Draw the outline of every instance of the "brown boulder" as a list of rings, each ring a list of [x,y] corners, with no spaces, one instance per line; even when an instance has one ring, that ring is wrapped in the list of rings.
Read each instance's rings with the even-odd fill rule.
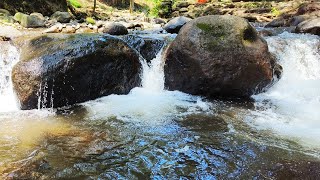
[[[254,28],[243,18],[232,16],[206,16],[192,20],[183,27],[176,38],[165,52],[165,84],[168,89],[173,90],[177,90],[196,95],[203,95],[209,97],[217,96],[230,97],[248,97],[252,95],[263,91],[266,87],[272,83],[276,67],[281,67],[276,65],[274,57],[269,53],[266,41],[259,36]],[[280,76],[280,71],[276,73]]]
[[[121,40],[110,36],[95,34],[77,34],[73,35],[63,34],[49,34],[29,39],[16,39],[15,42],[22,42],[20,60],[13,68],[12,77],[13,85],[22,109],[28,109],[66,106],[94,99],[103,96],[114,94],[126,94],[133,88],[140,85],[140,81],[139,72],[141,67],[138,53]]]

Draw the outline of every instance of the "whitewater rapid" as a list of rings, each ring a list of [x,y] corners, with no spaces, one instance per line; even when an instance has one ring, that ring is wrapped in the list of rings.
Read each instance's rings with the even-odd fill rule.
[[[255,100],[255,110],[250,111],[250,115],[247,117],[247,121],[259,129],[269,129],[283,136],[299,141],[303,141],[303,143],[312,146],[320,146],[320,53],[320,39],[318,36],[303,34],[282,33],[278,36],[266,38],[268,45],[271,52],[275,54],[283,68],[282,78],[267,91],[267,92],[253,96]]]

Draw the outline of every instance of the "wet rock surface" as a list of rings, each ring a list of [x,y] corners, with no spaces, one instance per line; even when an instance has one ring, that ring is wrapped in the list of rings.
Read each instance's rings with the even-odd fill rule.
[[[155,58],[164,45],[165,44],[164,40],[160,39],[153,38],[149,37],[143,37],[135,35],[126,35],[128,36],[124,36],[122,39],[132,47],[138,51],[145,60],[150,61]]]
[[[166,87],[172,90],[177,90],[196,95],[203,95],[209,97],[218,96],[243,97],[247,97],[260,92],[273,81],[275,66],[275,58],[270,54],[266,41],[259,36],[254,28],[245,20],[241,18],[232,16],[205,16],[191,21],[183,27],[176,38],[166,51],[165,58],[166,63],[165,67]]]
[[[140,80],[139,76],[140,66],[138,54],[121,40],[113,37],[95,34],[89,35],[73,35],[51,34],[28,39],[22,38],[22,44],[20,60],[13,70],[12,76],[14,87],[22,109],[33,109],[39,107],[60,107],[86,101],[110,94],[124,94],[129,92],[132,88],[140,85]]]

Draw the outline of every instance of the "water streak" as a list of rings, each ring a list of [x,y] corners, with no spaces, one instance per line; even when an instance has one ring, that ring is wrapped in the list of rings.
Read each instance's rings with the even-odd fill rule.
[[[0,41],[0,93],[0,112],[5,112],[18,110],[18,105],[17,105],[15,96],[13,90],[12,85],[11,74],[13,66],[18,62],[19,58],[19,53],[17,49],[8,42],[4,42]]]

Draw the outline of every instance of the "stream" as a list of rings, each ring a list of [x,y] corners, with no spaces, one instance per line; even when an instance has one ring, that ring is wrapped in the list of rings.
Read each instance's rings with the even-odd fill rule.
[[[164,86],[162,51],[148,64],[142,60],[142,86],[132,89],[128,95],[111,95],[69,107],[58,109],[41,109],[22,111],[17,107],[10,76],[12,67],[19,60],[19,51],[7,42],[0,42],[0,176],[4,179],[16,178],[25,179],[218,179],[284,179],[296,178],[301,179],[319,177],[320,165],[320,40],[318,36],[299,34],[283,33],[279,35],[266,38],[270,51],[275,54],[283,68],[283,77],[265,92],[254,96],[252,102],[210,100],[176,91],[167,91]]]

